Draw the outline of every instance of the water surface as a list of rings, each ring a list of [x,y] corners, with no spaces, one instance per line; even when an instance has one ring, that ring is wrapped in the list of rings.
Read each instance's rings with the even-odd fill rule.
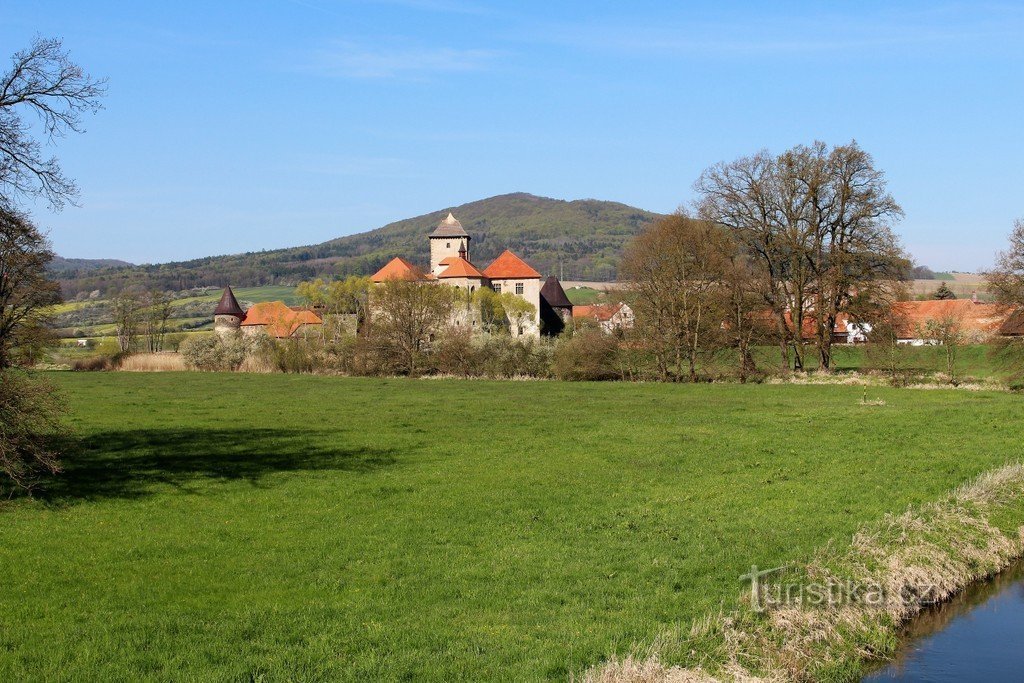
[[[904,635],[904,644],[894,661],[879,671],[864,678],[864,683],[900,682],[911,683],[1024,681],[1024,562],[1019,562],[991,580],[978,584],[949,602],[929,609],[909,624]]]

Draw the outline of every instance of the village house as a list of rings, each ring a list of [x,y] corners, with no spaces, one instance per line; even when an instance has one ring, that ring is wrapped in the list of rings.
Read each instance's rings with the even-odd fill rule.
[[[600,304],[575,306],[572,313],[574,321],[595,320],[601,329],[607,333],[618,332],[632,328],[635,323],[634,313],[629,305],[623,302],[611,304]]]
[[[953,323],[968,343],[982,342],[999,333],[1010,320],[1009,311],[1001,305],[979,302],[975,296],[970,299],[915,301],[898,302],[894,306],[898,343],[917,346],[939,343],[935,333],[940,325]]]
[[[273,338],[302,337],[312,329],[319,329],[323,324],[322,318],[313,311],[299,307],[290,307],[281,301],[258,303],[243,311],[230,286],[224,289],[222,296],[214,312],[214,330],[223,337],[240,333],[247,336],[264,333]]]

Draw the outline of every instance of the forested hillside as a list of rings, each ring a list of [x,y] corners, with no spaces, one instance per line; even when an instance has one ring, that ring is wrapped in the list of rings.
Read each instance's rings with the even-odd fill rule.
[[[78,269],[59,274],[65,296],[99,289],[104,295],[131,285],[177,291],[199,286],[253,286],[288,284],[323,275],[371,274],[395,255],[425,266],[428,259],[427,235],[451,209],[472,237],[471,259],[482,267],[507,247],[524,257],[544,275],[555,274],[571,280],[614,280],[617,263],[625,243],[658,215],[616,202],[593,200],[566,201],[515,193],[481,200],[392,223],[381,228],[309,246],[197,259],[181,262],[88,270]]]

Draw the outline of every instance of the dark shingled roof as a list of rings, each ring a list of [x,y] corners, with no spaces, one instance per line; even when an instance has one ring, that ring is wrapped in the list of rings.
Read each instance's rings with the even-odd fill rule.
[[[999,329],[999,334],[1005,336],[1024,336],[1024,309],[1017,309],[1011,313],[1007,319],[1003,323]]]
[[[463,228],[460,222],[449,212],[448,216],[438,224],[437,228],[430,234],[430,238],[441,237],[468,237],[468,233]]]
[[[226,315],[235,316],[239,318],[246,317],[232,291],[229,285],[224,290],[221,298],[214,312],[214,316],[221,315]]]
[[[572,308],[572,303],[568,298],[557,277],[553,276],[549,276],[546,280],[540,291],[541,296],[552,308]]]

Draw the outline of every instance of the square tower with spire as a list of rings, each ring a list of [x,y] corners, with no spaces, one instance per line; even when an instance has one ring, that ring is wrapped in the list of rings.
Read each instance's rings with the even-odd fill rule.
[[[441,221],[433,232],[429,235],[430,249],[430,274],[436,277],[447,267],[441,262],[450,257],[460,257],[468,261],[470,236],[463,228],[460,222],[449,212],[447,217]]]

